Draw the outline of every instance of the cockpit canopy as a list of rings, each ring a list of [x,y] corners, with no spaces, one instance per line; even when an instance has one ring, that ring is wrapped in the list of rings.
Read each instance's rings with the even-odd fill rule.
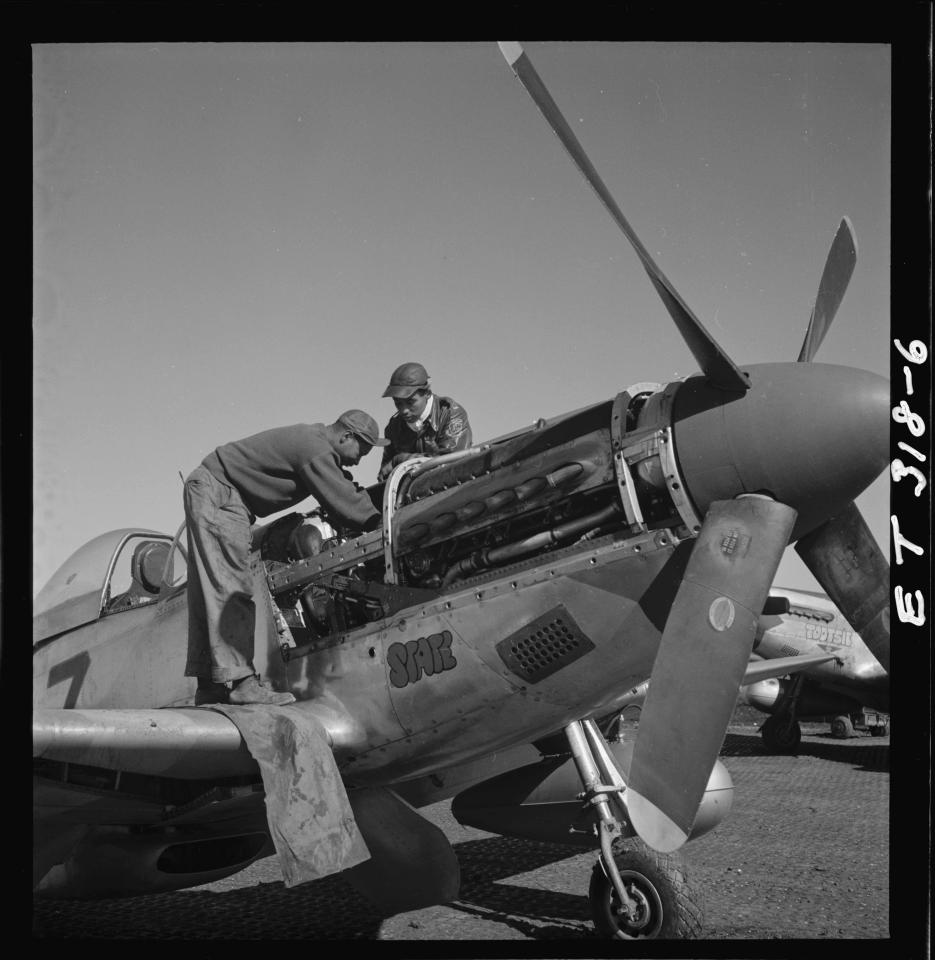
[[[74,552],[60,567],[39,592],[34,601],[34,644],[99,618],[154,602],[167,591],[175,592],[185,582],[187,571],[186,557],[176,538],[153,530],[130,528],[110,531],[93,539]]]

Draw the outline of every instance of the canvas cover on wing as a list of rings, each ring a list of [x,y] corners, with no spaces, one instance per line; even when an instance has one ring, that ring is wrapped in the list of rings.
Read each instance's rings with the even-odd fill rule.
[[[250,752],[259,765],[264,785],[268,824],[279,858],[285,884],[289,887],[341,871],[367,860],[371,855],[357,825],[324,726],[300,704],[283,706],[249,705],[240,706],[212,705],[211,709],[221,712],[237,726]]]

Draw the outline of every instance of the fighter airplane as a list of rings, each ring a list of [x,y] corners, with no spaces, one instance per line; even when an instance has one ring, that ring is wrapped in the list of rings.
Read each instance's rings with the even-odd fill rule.
[[[798,360],[739,365],[715,341],[640,243],[519,44],[500,44],[507,61],[632,246],[701,371],[672,383],[642,383],[457,454],[409,460],[368,490],[384,521],[377,531],[328,538],[302,514],[256,531],[256,668],[278,688],[293,691],[298,702],[282,707],[193,706],[194,682],[183,676],[186,647],[185,555],[181,537],[130,528],[102,534],[68,558],[36,598],[34,624],[35,884],[39,896],[93,898],[179,889],[231,874],[276,850],[287,886],[339,871],[386,913],[455,899],[459,886],[458,860],[444,835],[416,809],[448,796],[459,820],[491,830],[599,848],[588,896],[599,932],[621,938],[693,936],[701,929],[700,911],[677,855],[680,846],[722,822],[732,802],[732,783],[718,755],[749,662],[758,623],[784,549],[793,542],[828,594],[880,658],[888,649],[887,566],[852,501],[883,471],[888,457],[889,383],[869,372],[812,361],[844,295],[857,252],[846,218],[834,239]],[[609,743],[596,720],[613,714],[626,691],[652,677],[636,741]]]
[[[801,739],[800,719],[831,717],[831,733],[842,738],[853,734],[853,717],[864,715],[865,708],[873,712],[875,722],[868,725],[872,735],[883,736],[889,731],[888,719],[879,713],[888,714],[890,709],[888,673],[827,597],[814,592],[773,588],[770,595],[770,604],[761,616],[753,655],[771,661],[781,657],[829,654],[829,659],[793,676],[760,680],[741,687],[741,697],[745,702],[770,715],[760,729],[765,745],[780,752],[795,751]]]
[[[739,701],[770,715],[759,729],[765,745],[774,752],[795,752],[802,738],[800,720],[831,718],[831,734],[843,738],[854,734],[854,718],[858,716],[874,736],[884,736],[889,731],[889,675],[827,597],[816,592],[773,587],[757,626],[751,659],[740,688]],[[637,720],[649,686],[648,679],[631,690],[622,701],[619,720]],[[776,667],[785,662],[796,670],[791,675],[779,676]]]

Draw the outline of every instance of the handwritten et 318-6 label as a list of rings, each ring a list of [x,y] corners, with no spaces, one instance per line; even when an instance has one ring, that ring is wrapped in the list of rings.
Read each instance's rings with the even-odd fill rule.
[[[389,668],[389,679],[393,686],[401,688],[420,679],[423,675],[430,676],[452,669],[457,666],[457,661],[451,651],[452,635],[450,631],[446,630],[426,637],[404,642],[394,642],[387,649],[387,661]]]

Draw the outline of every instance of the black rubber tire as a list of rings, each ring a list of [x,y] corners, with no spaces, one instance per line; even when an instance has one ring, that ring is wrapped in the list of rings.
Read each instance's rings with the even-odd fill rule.
[[[693,888],[686,876],[683,860],[676,854],[664,854],[654,851],[636,838],[615,841],[613,849],[615,862],[629,894],[641,902],[644,912],[633,922],[618,914],[619,899],[611,881],[604,872],[600,860],[594,866],[589,887],[589,897],[594,925],[599,935],[615,939],[692,939],[700,936],[703,923],[703,911],[700,891]]]
[[[855,732],[849,716],[841,715],[833,718],[831,722],[831,736],[837,739],[847,739],[855,736]]]
[[[872,727],[870,731],[872,736],[877,737],[883,737],[889,734],[889,724],[885,724]]]
[[[764,722],[760,732],[765,745],[772,751],[778,753],[794,753],[799,747],[801,740],[801,728],[799,722],[794,720],[790,723],[779,718],[771,716]]]

